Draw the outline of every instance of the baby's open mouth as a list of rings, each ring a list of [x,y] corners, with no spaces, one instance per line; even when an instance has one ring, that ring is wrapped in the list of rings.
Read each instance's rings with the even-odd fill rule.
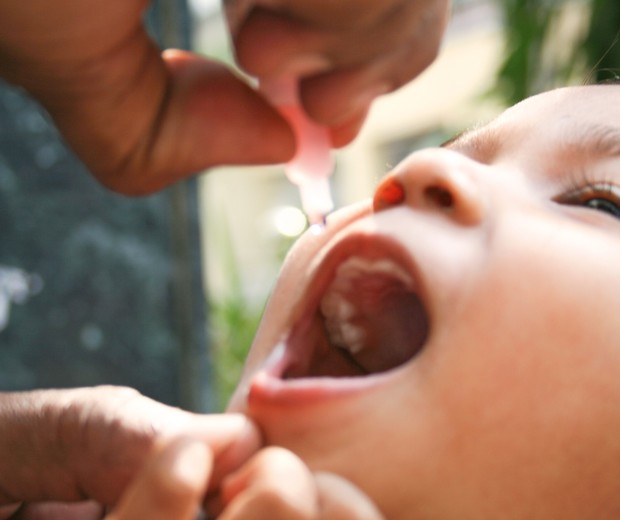
[[[429,318],[413,276],[396,255],[389,255],[391,249],[375,243],[372,248],[364,247],[337,260],[322,285],[305,315],[293,329],[287,341],[288,360],[281,376],[285,379],[321,377],[353,377],[383,372],[402,365],[418,354],[425,344],[429,331]]]

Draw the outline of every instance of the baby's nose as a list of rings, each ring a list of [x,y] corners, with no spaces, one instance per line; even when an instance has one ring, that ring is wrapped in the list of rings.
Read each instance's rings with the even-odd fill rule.
[[[412,208],[425,211],[439,211],[463,225],[476,225],[483,219],[485,206],[480,180],[476,171],[485,167],[458,153],[441,149],[433,149],[414,154],[383,180],[376,189],[373,200],[373,208],[375,212],[401,205],[406,205]]]

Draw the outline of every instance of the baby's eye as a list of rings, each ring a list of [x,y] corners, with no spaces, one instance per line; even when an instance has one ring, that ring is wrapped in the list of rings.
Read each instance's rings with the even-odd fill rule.
[[[620,186],[608,183],[593,183],[571,190],[571,191],[556,198],[559,203],[589,208],[607,213],[612,216],[620,219]]]
[[[613,216],[620,218],[620,206],[615,202],[602,198],[592,198],[584,203],[584,206],[601,211],[607,212]]]

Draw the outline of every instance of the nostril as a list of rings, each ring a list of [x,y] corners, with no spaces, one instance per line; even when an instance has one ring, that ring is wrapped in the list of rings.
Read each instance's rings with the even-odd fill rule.
[[[393,177],[390,177],[381,183],[377,189],[373,201],[374,211],[378,211],[384,209],[395,206],[405,201],[405,190],[402,184]]]
[[[449,191],[444,188],[436,186],[427,187],[424,191],[424,196],[427,201],[440,208],[449,209],[454,208],[454,200],[453,196]]]

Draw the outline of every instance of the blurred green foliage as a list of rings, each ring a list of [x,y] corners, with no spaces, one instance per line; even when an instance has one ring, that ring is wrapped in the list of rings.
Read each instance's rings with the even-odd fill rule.
[[[212,358],[214,362],[214,385],[217,398],[217,410],[224,410],[239,380],[242,371],[246,356],[260,321],[262,310],[251,306],[238,294],[220,301],[212,300],[210,304],[210,340],[212,347]]]
[[[496,0],[503,14],[506,48],[505,56],[498,72],[494,91],[507,105],[511,105],[531,95],[570,83],[603,81],[620,76],[620,46],[618,39],[620,32],[620,2],[616,0]],[[588,16],[582,33],[567,39],[560,32],[560,21],[566,7],[572,5],[584,8],[584,16]]]

